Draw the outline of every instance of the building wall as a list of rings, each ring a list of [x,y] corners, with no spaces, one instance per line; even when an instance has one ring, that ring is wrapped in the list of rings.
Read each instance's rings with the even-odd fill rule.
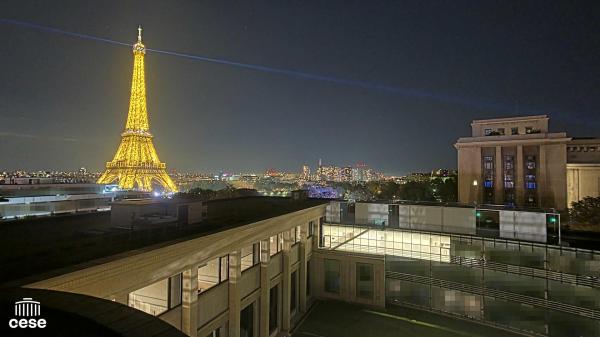
[[[376,224],[380,225],[384,223],[388,223],[388,204],[368,203],[355,203],[355,222],[362,224]]]
[[[53,289],[84,294],[117,301],[127,305],[129,294],[150,285],[163,282],[174,275],[182,274],[181,305],[171,308],[159,316],[191,336],[205,336],[216,329],[221,329],[221,335],[240,336],[240,311],[254,302],[254,325],[257,329],[257,336],[268,337],[268,329],[269,289],[278,284],[280,288],[279,321],[279,332],[289,331],[301,313],[306,311],[311,298],[307,293],[307,278],[315,273],[307,270],[312,254],[312,237],[308,237],[310,222],[315,226],[325,214],[325,204],[268,219],[239,227],[149,250],[90,267],[71,272],[27,285],[32,288]],[[198,267],[208,261],[228,254],[228,279],[198,295]],[[260,242],[260,264],[241,272],[240,248]],[[270,257],[268,237],[280,235],[283,239],[282,251]],[[297,311],[290,311],[291,276],[295,271],[297,276]],[[299,230],[299,240],[291,236]],[[261,285],[256,288],[257,278]]]
[[[375,275],[375,281],[386,286],[384,297],[387,305],[400,305],[441,312],[518,330],[527,335],[531,332],[554,337],[586,336],[595,337],[600,335],[600,283],[597,278],[600,274],[600,252],[521,241],[524,234],[533,231],[527,224],[539,222],[544,215],[540,213],[507,211],[501,214],[502,229],[510,231],[517,226],[516,240],[479,237],[475,235],[442,234],[398,229],[383,229],[365,226],[323,225],[323,234],[334,233],[345,239],[343,245],[327,246],[327,242],[312,254],[318,259],[316,266],[319,277],[315,282],[319,297],[356,302],[353,269],[357,263],[372,263],[377,269],[379,261],[384,261],[385,281]],[[325,266],[328,260],[340,262],[339,279],[339,291],[331,292],[324,289],[333,275]],[[377,295],[382,290],[374,286]],[[378,303],[362,303],[374,305]]]
[[[459,201],[464,203],[473,204],[480,199],[482,188],[481,175],[482,177],[482,167],[481,162],[482,158],[481,153],[481,149],[477,147],[462,147],[458,149],[458,175]],[[472,185],[474,181],[478,182],[477,186]]]
[[[541,207],[546,208],[555,208],[559,210],[565,209],[567,206],[567,199],[566,148],[566,144],[552,144],[550,145],[544,145],[545,153],[545,162],[540,168],[546,176],[544,177],[540,173],[540,178],[545,179],[540,182],[540,192],[542,193],[541,202]]]
[[[319,250],[313,254],[312,262],[314,265],[314,281],[313,286],[317,297],[343,301],[385,307],[385,269],[384,260],[381,256],[357,255],[351,255],[333,251]],[[357,295],[357,263],[367,264],[372,266],[373,274],[373,296],[370,298],[362,298]],[[340,262],[340,273],[339,277],[340,285],[338,293],[327,292],[325,288],[325,260],[332,260]]]
[[[568,188],[567,193],[567,201],[569,206],[574,202],[578,201],[588,196],[592,197],[596,197],[600,196],[600,164],[573,164],[569,163],[567,166],[567,176],[566,176]]]

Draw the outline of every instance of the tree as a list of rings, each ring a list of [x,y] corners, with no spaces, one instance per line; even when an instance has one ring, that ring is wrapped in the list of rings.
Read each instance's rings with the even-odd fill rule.
[[[431,184],[433,193],[436,199],[441,202],[457,202],[458,190],[457,180],[455,176],[444,179],[440,178],[436,178],[432,180]]]
[[[576,224],[581,224],[596,225],[600,226],[600,197],[584,197],[582,200],[572,203],[569,209],[569,215],[570,221]]]
[[[411,181],[401,186],[399,193],[399,198],[404,200],[421,201],[435,201],[435,198],[432,192],[432,189],[429,182],[421,182]]]

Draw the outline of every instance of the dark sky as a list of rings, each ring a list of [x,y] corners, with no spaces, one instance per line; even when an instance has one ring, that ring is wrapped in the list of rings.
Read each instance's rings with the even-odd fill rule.
[[[160,158],[171,168],[183,171],[261,171],[267,168],[298,171],[303,163],[315,165],[319,157],[327,164],[347,165],[361,161],[388,174],[456,166],[455,139],[468,135],[471,119],[529,114],[549,114],[553,131],[566,131],[571,136],[600,136],[600,9],[597,1],[497,1],[169,1],[2,1],[0,17],[28,22],[129,43],[135,42],[138,23],[144,27],[144,41],[147,47],[377,84],[360,86],[293,77],[149,52],[146,57],[146,79],[151,129]],[[76,169],[82,166],[98,171],[114,155],[126,120],[133,58],[131,48],[0,23],[0,169]],[[383,90],[375,85],[396,87],[402,90]]]

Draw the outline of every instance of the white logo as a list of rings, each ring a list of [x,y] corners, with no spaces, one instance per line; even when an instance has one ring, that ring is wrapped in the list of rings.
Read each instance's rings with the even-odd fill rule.
[[[41,306],[39,301],[35,301],[31,298],[23,298],[23,300],[15,302],[15,309],[14,313],[17,318],[13,318],[9,320],[9,328],[46,328],[46,320],[42,318],[30,318],[33,317],[37,317],[41,315]]]

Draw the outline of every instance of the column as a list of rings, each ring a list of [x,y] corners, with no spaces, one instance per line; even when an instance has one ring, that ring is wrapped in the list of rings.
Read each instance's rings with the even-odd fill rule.
[[[282,259],[283,263],[282,282],[282,316],[281,329],[285,332],[289,332],[291,325],[290,304],[291,306],[291,287],[290,254],[290,250],[293,242],[292,241],[290,230],[286,230],[283,234],[283,242]],[[291,229],[295,231],[295,228]]]
[[[192,264],[189,268],[183,271],[182,279],[182,331],[189,336],[195,337],[197,336],[198,320],[198,264]]]
[[[240,249],[229,253],[229,276],[228,280],[229,300],[229,337],[239,337],[240,335],[241,302],[240,296],[239,283],[241,279],[241,254]]]
[[[504,196],[503,198],[504,184],[503,179],[504,175],[503,169],[502,146],[495,146],[495,160],[494,167],[495,171],[494,184],[494,202],[497,204],[504,204]]]
[[[537,164],[538,170],[537,168],[538,175],[536,179],[537,183],[538,206],[542,207],[546,207],[546,198],[547,200],[546,191],[547,176],[546,167],[547,169],[546,160],[546,150],[545,145],[539,145],[539,156]]]
[[[307,279],[307,252],[310,251],[310,247],[307,247],[308,228],[309,224],[306,223],[301,226],[300,240],[299,245],[299,258],[300,262],[299,267],[299,309],[301,313],[306,312],[307,306],[307,284],[310,280]]]
[[[517,145],[516,155],[515,162],[515,188],[516,206],[523,206],[525,201],[524,174],[524,164],[523,145]]]
[[[264,240],[260,240],[260,287],[259,330],[259,337],[269,337],[269,307],[270,285],[270,281],[268,269],[270,259],[269,239]]]

